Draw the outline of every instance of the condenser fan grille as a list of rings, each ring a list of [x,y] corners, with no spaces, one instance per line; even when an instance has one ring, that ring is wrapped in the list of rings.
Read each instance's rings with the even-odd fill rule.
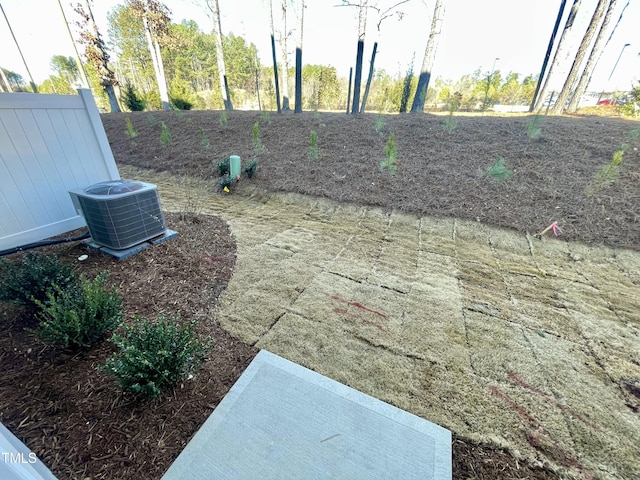
[[[70,192],[85,219],[91,236],[94,242],[115,249],[125,249],[163,234],[167,228],[161,209],[155,185],[140,183],[145,188],[140,188],[124,193],[112,193],[118,189],[104,190],[108,193],[92,194],[86,193],[91,187],[87,189],[82,193],[75,191]]]

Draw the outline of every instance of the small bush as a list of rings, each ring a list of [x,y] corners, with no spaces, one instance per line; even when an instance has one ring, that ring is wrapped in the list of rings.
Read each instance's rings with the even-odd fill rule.
[[[257,168],[257,160],[253,159],[249,160],[245,166],[244,171],[247,175],[248,178],[252,178]]]
[[[88,348],[100,341],[106,334],[118,326],[122,317],[121,305],[122,301],[114,286],[110,290],[106,290],[107,273],[103,272],[90,282],[84,275],[80,277],[79,285],[75,285],[64,288],[54,284],[53,290],[47,293],[47,300],[43,302],[37,301],[40,310],[36,316],[40,321],[39,326],[33,331],[47,341],[70,349]]]
[[[222,188],[229,188],[232,186],[234,179],[228,174],[227,174],[220,178],[219,183]]]
[[[62,264],[56,256],[50,256],[35,252],[29,252],[20,264],[10,263],[4,260],[0,260],[0,300],[9,301],[23,305],[32,310],[38,309],[36,302],[44,302],[47,298],[47,293],[51,291],[54,285],[58,285],[62,289],[74,284],[75,280],[71,265]]]
[[[540,126],[539,127],[542,117],[541,115],[535,115],[526,126],[526,132],[529,139],[534,140],[538,140],[541,136],[542,130]]]
[[[137,137],[138,133],[134,130],[131,120],[128,116],[125,120],[126,122],[127,131],[127,135],[132,139]]]
[[[397,150],[395,141],[395,137],[394,133],[390,133],[387,143],[384,149],[386,159],[380,162],[380,166],[381,170],[387,169],[391,175],[395,175],[397,168],[396,160],[397,158]]]
[[[452,133],[458,126],[458,122],[454,118],[452,113],[450,113],[448,117],[444,120],[443,127],[444,131],[448,133]]]
[[[162,129],[160,137],[160,142],[163,147],[164,147],[168,146],[171,142],[171,135],[165,123],[166,122],[161,122],[161,127]]]
[[[153,397],[158,396],[162,391],[178,382],[182,377],[195,370],[211,346],[209,342],[202,343],[197,337],[194,322],[187,324],[180,324],[176,317],[170,319],[161,315],[157,322],[153,323],[144,318],[137,318],[133,326],[123,328],[124,334],[114,334],[112,340],[120,351],[108,358],[103,369],[115,376],[121,388],[140,396]]]
[[[121,96],[121,100],[124,105],[131,111],[144,111],[146,104],[145,98],[139,97],[133,86],[128,82],[125,87],[124,91]]]
[[[227,115],[225,111],[221,111],[219,115],[219,123],[221,127],[225,127],[227,125],[228,121]]]
[[[320,152],[317,141],[317,134],[313,129],[310,133],[310,138],[308,156],[309,159],[314,160],[318,159],[320,156]]]
[[[225,157],[218,162],[216,166],[219,177],[220,176],[228,175],[230,172],[230,159],[229,157]]]
[[[379,113],[377,117],[375,127],[375,131],[380,134],[381,134],[386,124],[382,116],[383,115]]]
[[[492,166],[487,169],[487,174],[492,177],[496,180],[501,182],[506,180],[510,178],[513,172],[507,168],[504,159],[501,157],[496,160]]]
[[[260,132],[259,127],[259,122],[255,122],[252,128],[252,140],[255,154],[258,155],[265,152],[267,148],[263,144],[261,140]]]

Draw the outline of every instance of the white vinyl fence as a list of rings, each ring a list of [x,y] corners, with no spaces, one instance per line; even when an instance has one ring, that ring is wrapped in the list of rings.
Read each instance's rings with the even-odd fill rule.
[[[80,89],[77,95],[52,95],[25,93],[0,93],[0,250],[9,249],[61,234],[85,225],[84,219],[76,213],[68,192],[72,189],[86,187],[98,182],[120,178],[99,114],[90,90]]]

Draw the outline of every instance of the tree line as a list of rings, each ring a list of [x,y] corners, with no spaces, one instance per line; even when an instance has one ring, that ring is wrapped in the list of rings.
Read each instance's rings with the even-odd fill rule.
[[[280,19],[278,30],[274,25],[273,0],[269,0],[269,8],[273,65],[261,65],[256,47],[232,33],[223,35],[218,0],[199,0],[215,26],[210,33],[204,33],[193,19],[173,24],[170,10],[159,0],[127,0],[108,13],[108,42],[104,41],[93,18],[90,0],[74,7],[80,34],[79,43],[83,45],[85,61],[79,66],[73,57],[55,56],[50,60],[53,74],[37,89],[44,93],[73,93],[85,71],[99,106],[112,111],[146,109],[232,109],[234,105],[244,108],[265,109],[281,111],[290,109],[289,91],[295,91],[295,110],[335,110],[356,113],[366,110],[384,112],[416,112],[432,109],[486,110],[494,104],[530,104],[540,111],[548,94],[549,77],[559,66],[567,47],[564,41],[572,26],[582,0],[575,0],[557,45],[555,39],[566,2],[562,2],[542,71],[542,83],[533,75],[522,76],[512,72],[474,72],[455,81],[438,78],[431,82],[432,67],[445,14],[445,0],[436,0],[421,68],[415,75],[412,61],[405,73],[392,75],[375,67],[376,42],[373,47],[368,75],[365,81],[363,69],[366,22],[371,11],[379,30],[386,19],[403,14],[402,6],[410,0],[359,0],[355,3],[345,0],[339,6],[356,8],[358,12],[357,58],[354,78],[339,77],[334,67],[302,64],[302,50],[305,0],[279,0]],[[617,0],[599,0],[593,16],[554,108],[560,114],[564,106],[575,107],[606,44],[602,41],[607,32],[611,38],[626,6],[611,31],[608,26]],[[27,90],[26,84],[20,75],[0,68],[0,85],[12,91]],[[295,66],[290,65],[288,39],[296,38]],[[276,44],[280,46],[279,59]]]

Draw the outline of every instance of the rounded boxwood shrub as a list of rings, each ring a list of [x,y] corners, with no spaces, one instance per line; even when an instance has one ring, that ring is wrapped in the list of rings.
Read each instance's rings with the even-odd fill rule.
[[[185,323],[179,322],[177,317],[168,318],[162,314],[155,323],[138,316],[132,326],[124,326],[122,334],[116,332],[111,339],[120,350],[107,359],[103,369],[115,376],[121,388],[141,396],[156,397],[165,389],[175,384],[183,377],[196,369],[211,346],[210,342],[203,342],[199,340],[195,331],[195,322]]]
[[[47,255],[36,252],[28,252],[21,263],[12,263],[0,259],[0,300],[22,304],[34,312],[37,308],[37,302],[43,302],[47,299],[47,295],[52,289],[55,284],[63,289],[75,284],[76,280],[71,265],[64,264],[54,255]]]
[[[40,324],[33,331],[47,341],[70,349],[88,348],[96,344],[109,332],[115,329],[120,323],[122,316],[122,301],[114,285],[110,290],[106,289],[107,273],[103,272],[93,280],[88,280],[83,274],[80,278],[78,285],[73,285],[63,288],[58,285],[54,285],[52,290],[47,293],[46,302],[36,301],[40,311],[35,315]]]

